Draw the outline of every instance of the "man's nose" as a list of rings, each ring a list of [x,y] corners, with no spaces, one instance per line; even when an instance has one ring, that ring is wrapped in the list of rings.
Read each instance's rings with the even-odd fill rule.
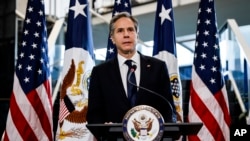
[[[129,32],[130,31],[126,30],[124,32],[124,37],[129,37]]]

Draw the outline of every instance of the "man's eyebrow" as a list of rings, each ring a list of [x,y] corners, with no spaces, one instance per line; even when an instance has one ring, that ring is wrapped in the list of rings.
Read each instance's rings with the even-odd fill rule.
[[[115,29],[124,29],[135,28],[132,26],[128,27],[118,27]]]

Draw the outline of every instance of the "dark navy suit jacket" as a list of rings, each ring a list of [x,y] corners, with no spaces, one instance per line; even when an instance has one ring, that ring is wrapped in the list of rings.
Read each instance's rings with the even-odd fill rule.
[[[121,123],[125,114],[131,109],[128,99],[126,95],[120,74],[119,66],[117,56],[115,58],[98,65],[93,68],[90,80],[87,120],[89,124],[94,123],[104,123],[106,122]],[[173,122],[173,118],[172,114],[174,113],[174,117],[176,112],[171,93],[170,82],[167,68],[165,62],[159,60],[155,58],[146,56],[139,53],[140,55],[141,70],[140,75],[140,86],[148,89],[157,93],[161,95],[167,99],[172,106],[173,112],[168,103],[162,98],[142,89],[139,89],[137,94],[136,105],[148,105],[153,107],[159,111],[162,115],[165,122]]]

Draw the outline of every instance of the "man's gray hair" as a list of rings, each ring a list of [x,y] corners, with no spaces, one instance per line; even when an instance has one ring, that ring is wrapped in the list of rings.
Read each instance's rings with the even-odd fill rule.
[[[119,21],[119,19],[124,17],[129,18],[133,21],[135,29],[138,34],[139,30],[139,27],[138,20],[130,14],[127,12],[122,12],[118,13],[119,14],[113,16],[110,22],[109,28],[110,34],[111,35],[113,34],[115,29],[114,24],[118,19]]]

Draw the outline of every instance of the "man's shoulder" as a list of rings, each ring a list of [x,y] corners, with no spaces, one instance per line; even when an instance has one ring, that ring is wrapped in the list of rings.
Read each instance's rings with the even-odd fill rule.
[[[108,59],[110,60],[105,60],[96,65],[95,64],[95,68],[98,68],[103,69],[110,66],[114,65],[114,59]]]

